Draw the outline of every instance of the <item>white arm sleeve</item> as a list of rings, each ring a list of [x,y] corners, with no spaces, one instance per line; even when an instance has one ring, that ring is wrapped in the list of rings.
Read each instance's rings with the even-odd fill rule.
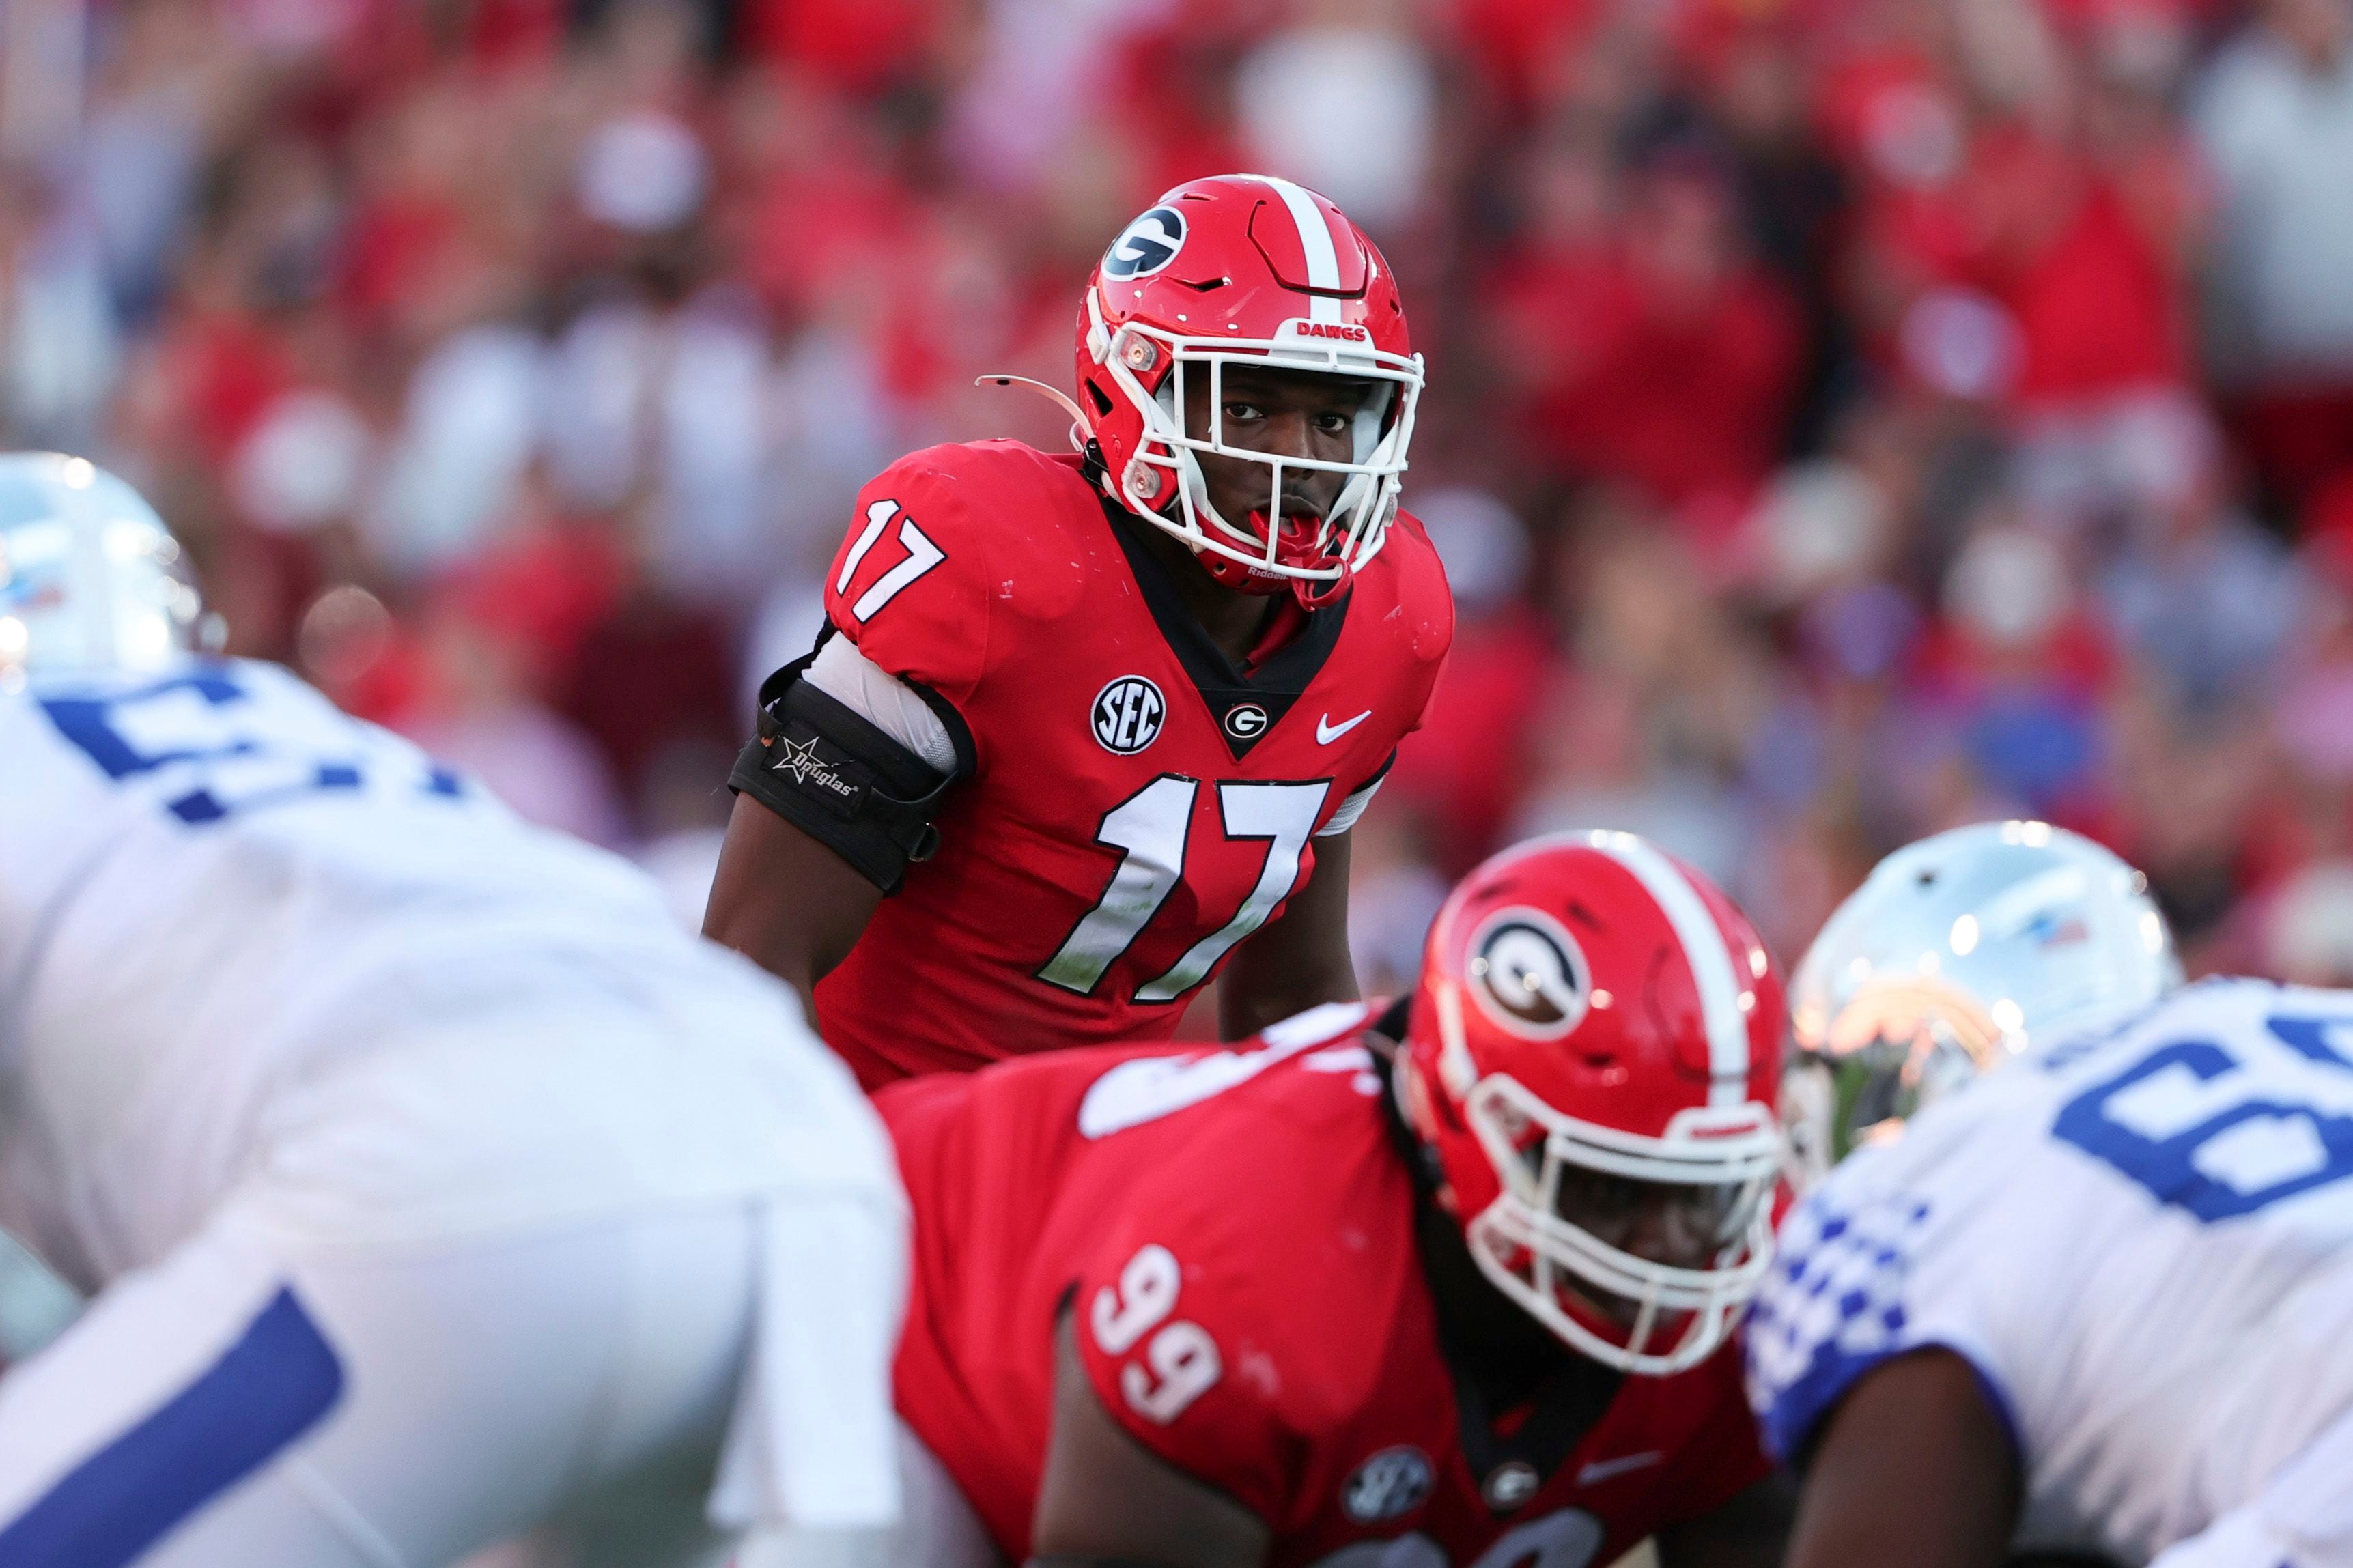
[[[836,635],[828,638],[803,677],[814,687],[837,700],[941,773],[955,773],[957,763],[955,746],[944,721],[916,691],[865,658],[846,636]]]
[[[1374,779],[1345,797],[1325,826],[1316,833],[1315,837],[1332,837],[1346,832],[1354,826],[1380,787],[1384,775]]]

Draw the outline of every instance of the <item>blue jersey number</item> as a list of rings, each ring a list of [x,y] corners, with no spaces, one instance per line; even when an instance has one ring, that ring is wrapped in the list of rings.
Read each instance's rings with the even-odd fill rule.
[[[2101,1159],[2167,1203],[2210,1222],[2244,1215],[2297,1194],[2353,1175],[2353,1019],[2277,1016],[2267,1020],[2268,1039],[2227,1047],[2212,1039],[2186,1039],[2151,1051],[2122,1074],[2076,1096],[2062,1109],[2053,1125],[2053,1135]]]
[[[220,821],[238,813],[322,794],[363,789],[371,752],[367,732],[352,725],[343,736],[327,725],[275,718],[225,670],[204,670],[119,693],[42,698],[40,704],[58,731],[118,783],[150,775],[167,779],[163,807],[192,826]],[[465,786],[450,771],[419,760],[419,786],[428,794],[462,797]]]

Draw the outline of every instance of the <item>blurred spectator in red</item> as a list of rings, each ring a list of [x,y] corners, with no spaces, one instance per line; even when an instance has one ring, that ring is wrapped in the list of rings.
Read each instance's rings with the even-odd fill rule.
[[[1552,682],[1536,736],[1535,772],[1512,825],[1514,833],[1622,827],[1646,836],[1714,875],[1736,881],[1748,847],[1749,815],[1734,790],[1762,724],[1775,707],[1777,670],[1707,581],[1685,540],[1660,527],[1657,516],[1634,491],[1599,497],[1578,520],[1579,534],[1558,562],[1560,606],[1577,658],[1574,675]]]
[[[1715,17],[1725,29],[1706,51],[1702,65],[1707,108],[1729,142],[1751,248],[1790,292],[1801,312],[1807,346],[1801,387],[1787,434],[1800,448],[1818,444],[1841,399],[1851,395],[1849,327],[1839,310],[1840,252],[1851,217],[1852,181],[1817,135],[1815,97],[1821,86],[1802,31],[1785,15],[1762,19]]]
[[[2222,51],[2200,85],[2195,124],[2221,190],[2221,245],[2212,279],[2211,353],[2223,384],[2244,396],[2244,436],[2280,501],[2297,504],[2335,468],[2353,463],[2353,293],[2345,284],[2353,272],[2353,11],[2344,0],[2264,0],[2255,23]]]
[[[1504,503],[1487,491],[1449,486],[1414,502],[1446,569],[1458,615],[1453,647],[1419,731],[1407,737],[1385,788],[1413,805],[1424,825],[1419,835],[1450,878],[1468,870],[1493,847],[1526,783],[1534,720],[1549,683],[1561,678],[1549,635],[1524,593],[1531,554],[1524,526]]]
[[[596,843],[617,847],[630,839],[628,818],[607,763],[587,734],[555,712],[541,695],[595,601],[596,585],[583,582],[575,572],[579,557],[559,542],[550,541],[512,552],[452,579],[428,601],[421,620],[426,685],[397,726],[434,754],[477,777],[527,820],[568,831]]]
[[[1562,473],[1632,481],[1672,506],[1723,491],[1742,497],[1764,479],[1782,448],[1798,376],[1800,337],[1797,310],[1785,289],[1744,253],[1728,180],[1713,161],[1693,150],[1664,149],[1620,184],[1595,144],[1569,137],[1542,153],[1534,174],[1535,216],[1525,251],[1504,266],[1495,282],[1493,352],[1512,390],[1525,397],[1538,458]]]
[[[927,58],[944,45],[947,24],[956,9],[940,0],[743,0],[736,26],[743,43],[752,52],[811,71],[843,90],[870,91],[902,85],[929,64]]]

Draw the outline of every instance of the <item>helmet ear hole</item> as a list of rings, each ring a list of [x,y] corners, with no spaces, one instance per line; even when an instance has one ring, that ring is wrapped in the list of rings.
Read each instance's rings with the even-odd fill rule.
[[[1090,379],[1084,383],[1084,389],[1091,403],[1094,407],[1098,417],[1106,417],[1113,412],[1115,404],[1096,381]]]

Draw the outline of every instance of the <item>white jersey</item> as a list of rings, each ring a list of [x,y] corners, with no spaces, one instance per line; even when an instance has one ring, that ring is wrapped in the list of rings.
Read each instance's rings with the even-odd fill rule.
[[[291,1221],[339,1237],[493,1226],[560,1209],[738,1190],[795,1162],[819,1184],[829,1166],[868,1180],[889,1155],[844,1074],[811,1037],[789,993],[741,960],[678,929],[652,882],[617,858],[531,826],[397,737],[352,719],[280,668],[248,662],[194,661],[164,676],[49,679],[0,697],[0,1219],[86,1290],[166,1252],[243,1176],[271,1161]],[[402,1149],[482,1146],[527,1176],[535,1129],[528,1107],[555,1086],[578,1114],[609,1121],[620,1156],[586,1173],[552,1161],[540,1191],[444,1162],[420,1179]],[[432,1055],[431,1095],[385,1067]],[[768,1167],[747,1172],[743,1149],[764,1142]],[[781,1124],[801,1129],[788,1152],[766,1131]]]
[[[2261,1512],[2272,1537],[2302,1540],[2296,1563],[2342,1563],[2350,1484],[2337,1460],[2297,1465],[2353,1435],[2353,994],[2217,980],[2188,988],[2116,1030],[2015,1062],[1918,1116],[1895,1142],[1851,1156],[1787,1218],[1777,1262],[1747,1327],[1751,1399],[1778,1455],[1799,1455],[1854,1380],[1888,1357],[1922,1346],[1946,1346],[1971,1363],[2010,1429],[2024,1472],[2021,1545],[2092,1550],[2137,1563],[2206,1532],[2210,1543]],[[2193,1545],[2168,1562],[2237,1560]],[[2290,1555],[2273,1544],[2254,1553],[2267,1565]],[[2303,1494],[2281,1504],[2283,1477]]]

